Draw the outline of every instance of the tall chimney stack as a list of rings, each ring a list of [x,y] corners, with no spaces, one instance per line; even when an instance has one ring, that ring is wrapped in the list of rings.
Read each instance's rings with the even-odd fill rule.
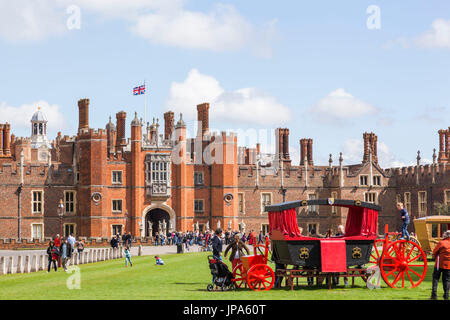
[[[5,156],[9,156],[11,155],[10,148],[10,124],[6,123],[5,125],[4,123],[3,138],[3,155]]]
[[[313,150],[312,148],[313,144],[313,139],[307,139],[307,157],[309,166],[314,164],[313,159]]]
[[[209,107],[210,107],[209,103],[205,103],[197,105],[198,117],[198,132],[197,136],[199,136],[203,137],[204,135],[209,133]]]
[[[283,130],[282,128],[278,128],[275,130],[276,140],[276,155],[277,159],[283,159],[284,152],[283,151],[284,147]]]
[[[125,146],[127,143],[125,135],[126,112],[122,111],[121,111],[116,114],[116,131],[117,129],[116,138],[116,151],[121,147]]]
[[[312,139],[302,138],[304,139],[300,139],[300,165],[304,165],[304,163],[305,159],[306,159],[309,165],[313,165],[313,153],[312,149],[313,141]]]
[[[446,150],[447,160],[450,161],[450,126],[447,131],[446,129]]]
[[[86,99],[81,99],[78,101],[79,113],[79,126],[78,130],[85,129],[89,129],[89,99],[84,98]]]
[[[5,124],[0,124],[0,156],[3,156],[3,147],[4,143],[3,139],[4,125]]]
[[[377,137],[374,133],[370,133],[364,132],[366,133],[363,133],[364,144],[364,148],[363,163],[365,163],[369,161],[369,149],[372,155],[372,160],[374,163],[378,163],[377,148]]]
[[[289,150],[289,130],[290,129],[286,128],[284,129],[283,130],[283,149],[284,159],[288,160],[290,159]]]
[[[164,133],[164,138],[165,140],[169,140],[172,134],[172,131],[174,127],[174,112],[170,111],[164,113],[165,128]]]

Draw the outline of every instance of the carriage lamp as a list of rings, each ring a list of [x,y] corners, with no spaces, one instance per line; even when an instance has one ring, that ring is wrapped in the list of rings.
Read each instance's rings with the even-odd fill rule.
[[[61,198],[58,205],[58,214],[60,218],[60,234],[62,237],[62,225],[64,210],[64,206],[63,201]]]

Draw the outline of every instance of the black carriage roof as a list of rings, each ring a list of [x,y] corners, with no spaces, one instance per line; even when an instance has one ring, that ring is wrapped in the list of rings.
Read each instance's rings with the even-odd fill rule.
[[[382,210],[381,206],[371,203],[358,200],[333,199],[329,198],[327,199],[305,200],[292,201],[269,205],[265,206],[265,212],[271,212],[285,210],[294,208],[311,205],[328,205],[344,207],[362,207],[372,209],[378,211]]]

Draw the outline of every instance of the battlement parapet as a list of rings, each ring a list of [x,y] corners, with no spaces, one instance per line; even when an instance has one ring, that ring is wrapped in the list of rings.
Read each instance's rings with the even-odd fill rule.
[[[31,138],[27,137],[17,137],[15,140],[15,144],[18,145],[27,144],[31,145]]]
[[[102,128],[96,129],[90,128],[88,129],[80,129],[79,136],[80,140],[89,139],[107,139],[107,134],[105,129],[100,129]]]
[[[213,132],[209,135],[210,137],[212,142],[217,140],[221,142],[233,143],[237,143],[237,134],[234,132],[227,133],[226,131],[221,131],[220,133],[218,132]],[[205,135],[206,138],[208,135]]]

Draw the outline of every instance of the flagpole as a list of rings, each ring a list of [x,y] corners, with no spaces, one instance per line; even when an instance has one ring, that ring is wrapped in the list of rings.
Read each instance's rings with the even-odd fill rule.
[[[147,104],[146,99],[147,101],[146,96],[146,89],[147,91],[145,80],[144,81],[144,86],[145,90],[144,95],[144,130],[147,130],[145,129],[146,127],[145,128],[146,123],[146,112]]]

